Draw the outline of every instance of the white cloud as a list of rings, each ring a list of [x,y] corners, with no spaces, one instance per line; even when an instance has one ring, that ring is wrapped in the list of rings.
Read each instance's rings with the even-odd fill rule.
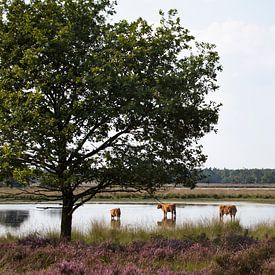
[[[220,100],[223,104],[220,114],[220,120],[218,126],[219,131],[217,135],[210,135],[205,138],[203,142],[205,150],[209,157],[208,161],[205,165],[210,166],[233,168],[247,167],[251,168],[256,167],[264,168],[268,167],[275,162],[275,155],[268,152],[275,152],[275,145],[272,138],[275,133],[275,124],[269,122],[275,120],[275,111],[273,107],[275,98],[274,90],[275,84],[274,76],[275,64],[275,26],[265,26],[254,24],[250,24],[240,21],[214,22],[204,29],[195,31],[196,38],[202,41],[212,42],[217,45],[217,49],[221,57],[221,63],[224,68],[220,82]]]
[[[220,0],[202,0],[202,2],[210,3],[221,2]]]
[[[238,61],[242,67],[243,65],[248,69],[258,66],[267,66],[273,69],[275,68],[275,26],[271,26],[269,27],[246,23],[241,21],[227,21],[223,22],[215,22],[209,25],[206,29],[196,30],[194,32],[198,39],[204,41],[211,42],[217,45],[217,48],[222,58],[232,58]]]

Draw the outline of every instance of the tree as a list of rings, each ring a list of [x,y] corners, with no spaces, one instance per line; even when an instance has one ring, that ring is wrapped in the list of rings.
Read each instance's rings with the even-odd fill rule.
[[[46,190],[60,192],[63,204],[62,211],[61,236],[70,239],[73,213],[79,206],[93,198],[97,193],[104,192],[143,190],[152,191],[166,183],[183,184],[193,188],[198,169],[206,159],[198,140],[208,132],[213,131],[218,119],[219,105],[207,99],[207,93],[217,90],[216,73],[221,69],[218,55],[213,46],[207,43],[198,43],[181,24],[173,9],[166,16],[160,11],[160,24],[154,27],[141,18],[133,22],[121,21],[112,24],[110,18],[115,12],[115,2],[110,0],[31,0],[27,2],[20,0],[1,1],[0,46],[0,135],[2,167],[12,168],[12,174],[22,182],[27,176],[38,177],[41,184]]]

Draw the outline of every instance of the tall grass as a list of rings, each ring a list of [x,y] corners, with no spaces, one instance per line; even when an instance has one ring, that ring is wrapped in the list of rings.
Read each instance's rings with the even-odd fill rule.
[[[123,226],[119,228],[111,228],[103,222],[93,222],[90,229],[86,232],[83,232],[75,229],[72,234],[72,240],[80,240],[90,244],[93,243],[98,244],[105,241],[111,241],[118,244],[127,244],[133,241],[141,240],[145,241],[153,239],[171,239],[182,240],[187,239],[197,241],[205,239],[213,240],[228,235],[236,234],[238,235],[252,237],[258,239],[264,239],[268,237],[275,237],[275,223],[265,224],[260,224],[260,225],[247,228],[241,226],[239,220],[232,222],[227,222],[223,223],[216,219],[208,220],[207,219],[194,223],[185,223],[179,226],[171,228],[167,227],[151,227],[146,228],[138,227],[131,227]],[[55,234],[51,233],[48,237],[51,237]]]
[[[72,240],[77,241],[81,241],[88,244],[99,244],[106,241],[111,241],[118,244],[128,244],[133,241],[145,241],[155,239],[168,239],[183,240],[187,239],[197,241],[205,239],[213,240],[228,235],[235,234],[261,240],[266,239],[271,237],[275,237],[275,222],[263,223],[249,227],[243,227],[238,219],[234,222],[221,222],[217,219],[204,219],[199,222],[189,222],[173,227],[162,226],[156,227],[123,226],[116,228],[111,227],[103,221],[96,221],[91,223],[90,229],[86,231],[78,230],[72,230]],[[42,238],[44,237],[53,240],[58,240],[60,236],[60,232],[49,229],[44,229],[44,231],[40,233],[34,232],[30,234]],[[10,243],[18,240],[25,236],[19,236],[8,233],[8,234],[0,236],[0,243]]]
[[[13,242],[19,239],[19,236],[16,236],[9,233],[5,234],[7,235],[0,236],[0,243],[8,243]]]
[[[249,235],[254,238],[261,239],[272,237],[274,237],[275,235],[275,222],[271,223],[262,223],[252,227],[249,231]]]
[[[157,235],[157,230],[151,228],[131,227],[124,226],[119,228],[111,228],[103,222],[92,222],[91,227],[87,232],[73,231],[72,236],[72,240],[81,240],[87,243],[93,243],[98,244],[105,241],[111,241],[115,243],[126,244],[136,240],[141,240],[146,241]]]

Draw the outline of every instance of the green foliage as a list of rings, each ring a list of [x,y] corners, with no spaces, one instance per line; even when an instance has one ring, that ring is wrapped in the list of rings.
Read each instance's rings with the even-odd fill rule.
[[[0,149],[0,180],[5,182],[8,185],[13,185],[14,183],[23,185],[27,185],[29,181],[29,178],[32,176],[33,172],[26,164],[20,164],[19,166],[19,161],[17,160],[21,158],[21,154],[17,147],[16,146],[12,148],[9,144],[5,143]]]
[[[20,179],[25,178],[30,170],[38,177],[43,186],[62,193],[64,217],[68,216],[81,204],[109,188],[114,186],[122,190],[137,189],[145,189],[153,191],[164,183],[179,183],[194,187],[199,167],[207,159],[197,141],[207,133],[213,130],[218,118],[219,105],[207,99],[207,95],[217,89],[216,74],[221,68],[218,62],[219,58],[214,45],[196,42],[188,30],[182,27],[175,11],[171,10],[166,18],[162,11],[159,25],[154,27],[141,18],[133,22],[122,21],[112,24],[107,20],[114,12],[115,1],[32,0],[32,1],[15,0],[0,2],[1,19],[0,26],[0,146],[3,150],[7,146],[14,151],[8,162],[0,161],[3,167],[12,169],[12,175]],[[89,189],[82,192],[74,193],[83,182],[93,182]],[[64,224],[67,228],[70,217]]]

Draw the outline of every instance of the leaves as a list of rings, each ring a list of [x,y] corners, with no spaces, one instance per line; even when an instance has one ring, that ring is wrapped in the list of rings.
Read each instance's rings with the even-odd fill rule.
[[[217,90],[217,72],[221,70],[218,55],[213,44],[197,43],[189,31],[182,26],[175,10],[171,10],[166,17],[162,11],[159,25],[153,26],[141,18],[131,22],[124,20],[111,24],[107,17],[114,14],[114,1],[33,0],[28,2],[20,0],[12,1],[1,1],[0,46],[0,142],[3,152],[5,144],[14,150],[15,154],[11,155],[9,165],[17,177],[26,177],[27,173],[23,168],[35,171],[43,185],[57,188],[65,194],[74,191],[84,182],[93,182],[88,192],[83,193],[83,198],[88,198],[101,191],[114,185],[123,188],[154,189],[166,183],[184,184],[193,188],[199,167],[206,159],[198,142],[201,137],[214,129],[218,119],[219,104],[207,101],[207,95]]]

